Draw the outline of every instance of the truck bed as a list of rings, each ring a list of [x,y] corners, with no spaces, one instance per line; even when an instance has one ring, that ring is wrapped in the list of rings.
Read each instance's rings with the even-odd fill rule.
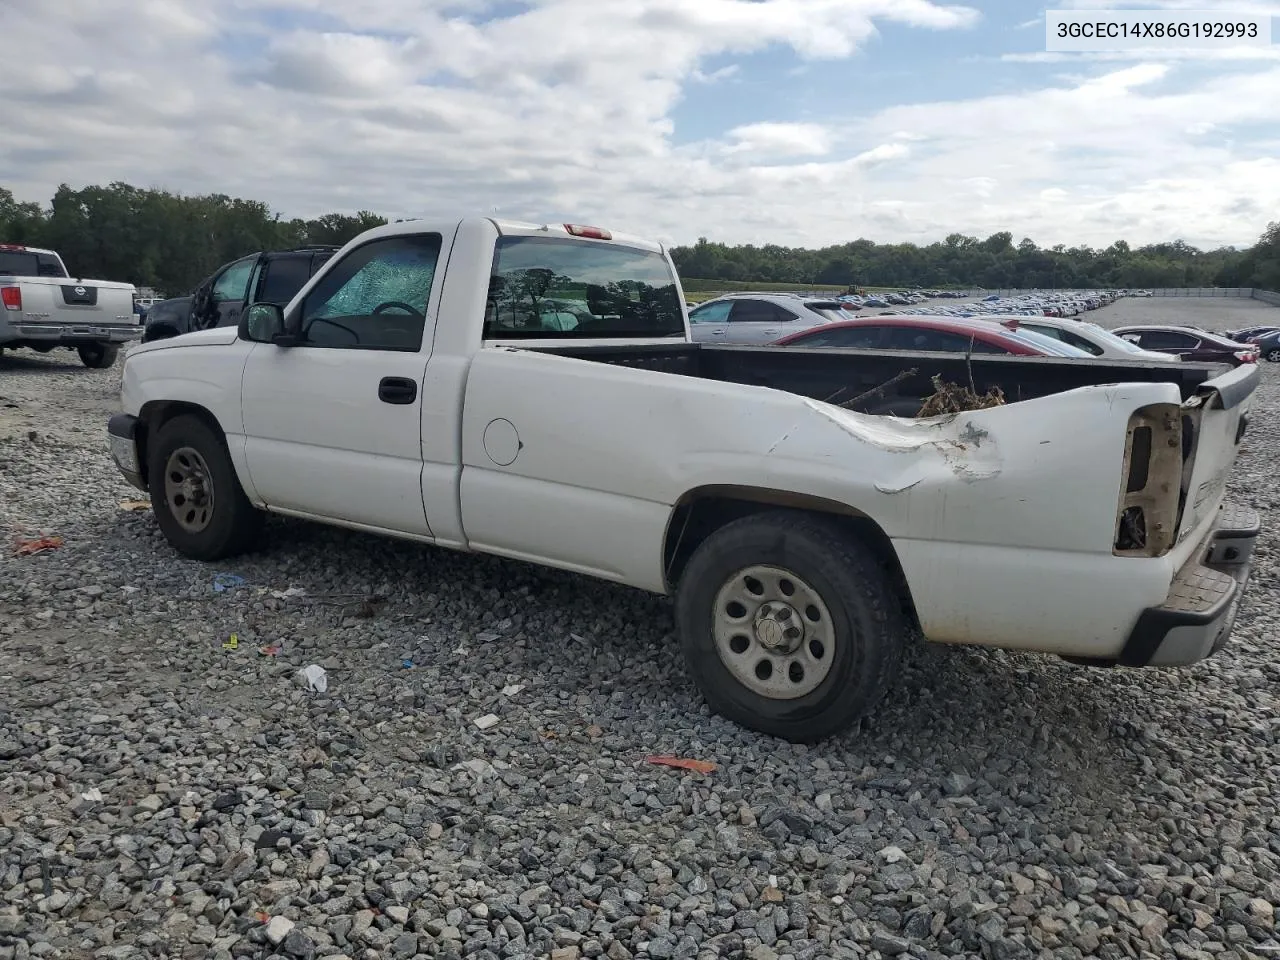
[[[1166,382],[1177,384],[1184,400],[1194,395],[1201,385],[1227,371],[1224,364],[1191,362],[1170,363],[1010,356],[868,350],[842,350],[788,347],[674,343],[669,345],[593,346],[560,345],[537,349],[587,360],[741,384],[768,387],[823,401],[844,402],[893,381],[886,389],[851,407],[860,412],[914,416],[923,399],[934,392],[932,377],[939,374],[948,382],[973,387],[980,394],[998,387],[1009,402],[1032,399],[1083,387],[1113,383]],[[900,379],[894,379],[909,369],[915,372]]]

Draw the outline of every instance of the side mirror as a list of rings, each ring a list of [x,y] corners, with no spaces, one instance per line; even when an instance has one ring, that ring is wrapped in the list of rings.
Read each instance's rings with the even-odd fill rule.
[[[254,342],[269,343],[284,347],[295,346],[300,342],[298,336],[286,332],[283,313],[278,305],[270,303],[254,303],[244,311],[241,327],[241,334],[243,338]]]

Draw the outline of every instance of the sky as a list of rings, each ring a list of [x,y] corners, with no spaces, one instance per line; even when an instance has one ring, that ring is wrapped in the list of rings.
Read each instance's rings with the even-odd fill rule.
[[[115,181],[191,194],[221,193],[265,202],[286,217],[371,210],[391,218],[474,215],[595,224],[672,243],[711,240],[813,247],[855,240],[931,243],[955,232],[982,237],[1004,229],[1045,246],[1184,241],[1200,247],[1248,246],[1280,212],[1280,48],[1184,53],[1047,53],[1043,5],[1013,0],[953,4],[928,0],[4,0],[4,55],[0,57],[0,183],[21,199],[47,203],[61,182],[76,188]],[[1059,0],[1052,7],[1255,11],[1280,17],[1280,0]]]

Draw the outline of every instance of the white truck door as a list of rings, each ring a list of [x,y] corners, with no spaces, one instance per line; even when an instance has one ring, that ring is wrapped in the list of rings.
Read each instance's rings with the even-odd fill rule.
[[[446,239],[438,232],[375,238],[345,253],[288,310],[289,317],[298,316],[301,345],[284,347],[259,342],[248,357],[241,382],[247,465],[255,488],[269,507],[284,512],[348,522],[370,528],[425,538],[433,536],[423,504],[421,430],[423,381],[432,346],[436,313],[448,251]]]

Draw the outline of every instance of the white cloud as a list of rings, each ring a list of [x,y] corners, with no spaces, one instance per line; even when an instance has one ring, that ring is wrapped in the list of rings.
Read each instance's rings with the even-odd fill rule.
[[[695,82],[704,83],[713,83],[731,78],[739,74],[741,68],[736,64],[731,64],[706,73],[700,69],[695,69],[690,76]]]
[[[829,153],[831,149],[831,134],[821,124],[762,122],[736,127],[728,132],[730,142],[723,150],[728,154],[749,154],[752,158],[786,156],[819,156]]]
[[[1235,62],[1188,89],[1179,61],[1153,57],[1107,69],[1077,57],[1079,77],[1028,83],[1020,91],[959,101],[912,102],[859,116],[814,116],[799,102],[793,114],[740,125],[709,142],[673,128],[673,112],[690,83],[722,83],[720,90],[750,89],[735,57],[785,45],[805,61],[849,57],[886,22],[959,35],[980,21],[974,9],[914,0],[532,0],[494,22],[481,22],[489,4],[444,0],[5,0],[5,47],[24,56],[0,58],[8,132],[0,144],[0,181],[24,198],[46,201],[58,184],[128,183],[260,199],[289,216],[369,208],[394,216],[501,212],[508,216],[593,222],[682,242],[704,235],[724,240],[816,244],[865,237],[932,241],[956,230],[981,234],[1007,229],[1046,242],[1148,241],[1181,236],[1193,243],[1250,242],[1280,203],[1278,68],[1268,62]]]

